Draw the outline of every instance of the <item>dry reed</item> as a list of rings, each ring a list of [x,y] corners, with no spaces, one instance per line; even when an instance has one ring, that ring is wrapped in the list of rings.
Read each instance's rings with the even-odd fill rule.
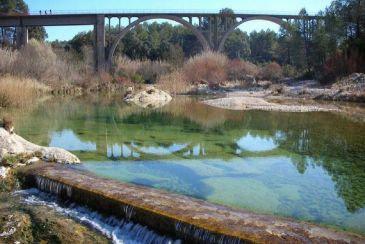
[[[19,50],[0,50],[0,75],[4,75],[9,74],[15,76],[34,79],[40,82],[53,86],[57,86],[61,83],[65,83],[81,79],[78,71],[73,64],[68,62],[56,55],[51,46],[47,44],[41,43],[35,40],[30,40],[27,46],[24,47]]]
[[[157,83],[158,88],[168,92],[173,95],[184,94],[190,91],[191,87],[191,84],[187,82],[183,72],[179,71],[174,71],[174,72],[167,74],[161,76]]]
[[[20,78],[7,75],[8,76],[0,76],[0,107],[6,107],[4,108],[12,107],[16,107],[20,108],[25,107],[30,104],[38,97],[43,93],[47,92],[49,89],[44,85],[34,80],[26,78]]]
[[[210,83],[217,83],[226,80],[227,76],[226,74],[226,70],[228,62],[228,58],[224,54],[212,52],[204,52],[189,59],[184,66],[184,72],[187,80],[191,82],[195,82],[206,81]]]

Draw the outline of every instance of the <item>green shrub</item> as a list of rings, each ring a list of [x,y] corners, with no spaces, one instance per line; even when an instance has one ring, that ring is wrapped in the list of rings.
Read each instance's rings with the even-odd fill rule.
[[[137,83],[144,83],[145,81],[143,77],[142,76],[142,75],[135,73],[137,74],[132,74],[131,78],[130,76],[132,82]]]

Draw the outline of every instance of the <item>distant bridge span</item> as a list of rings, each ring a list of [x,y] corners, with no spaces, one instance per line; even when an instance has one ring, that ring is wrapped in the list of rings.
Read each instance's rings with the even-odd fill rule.
[[[284,14],[268,14],[252,13],[248,14],[240,13],[230,14],[208,13],[170,13],[153,12],[149,13],[94,13],[72,14],[54,14],[10,15],[0,15],[0,27],[17,27],[17,45],[20,47],[27,44],[28,40],[28,27],[41,26],[61,26],[84,25],[93,25],[95,34],[95,53],[96,67],[98,71],[102,71],[111,67],[114,53],[119,42],[128,32],[139,24],[147,20],[160,19],[172,20],[188,28],[197,38],[204,50],[208,50],[223,51],[224,45],[230,34],[240,25],[246,22],[254,20],[263,20],[270,21],[284,27],[286,22],[290,20],[301,19],[302,17],[298,15]],[[119,21],[119,28],[120,32],[108,46],[106,46],[105,37],[105,30],[107,21],[110,28],[110,20],[116,17]],[[310,15],[305,17],[305,21],[314,21],[320,18],[319,16]],[[121,27],[121,19],[127,18],[129,24],[124,28]]]

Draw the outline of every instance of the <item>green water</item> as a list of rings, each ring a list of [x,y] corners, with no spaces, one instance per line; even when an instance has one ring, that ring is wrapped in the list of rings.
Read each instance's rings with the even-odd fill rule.
[[[16,129],[19,134],[37,144],[62,147],[77,154],[84,164],[80,167],[102,176],[128,182],[150,186],[192,196],[213,202],[254,211],[282,215],[332,226],[365,234],[365,123],[352,120],[340,114],[328,113],[289,113],[250,111],[242,112],[217,109],[201,104],[190,98],[178,98],[162,109],[150,110],[127,105],[117,99],[83,99],[62,99],[45,102],[27,111],[8,112],[16,118]]]

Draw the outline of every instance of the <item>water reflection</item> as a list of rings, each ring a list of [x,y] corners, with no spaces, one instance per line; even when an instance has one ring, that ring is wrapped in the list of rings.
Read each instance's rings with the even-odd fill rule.
[[[182,150],[188,146],[188,144],[178,144],[174,143],[171,145],[166,147],[158,146],[139,146],[133,143],[132,144],[133,148],[134,148],[137,150],[146,154],[158,155],[162,156],[163,155],[169,155],[178,152]]]
[[[39,107],[30,114],[26,114],[23,119],[18,115],[16,127],[18,133],[35,143],[62,147],[75,153],[84,161],[97,161],[93,170],[108,177],[119,176],[122,180],[159,187],[171,187],[171,190],[184,193],[190,193],[212,201],[218,201],[230,205],[247,208],[257,205],[259,211],[284,214],[294,217],[305,218],[324,223],[333,223],[339,226],[364,231],[365,185],[365,123],[348,120],[340,115],[329,113],[284,113],[249,111],[241,112],[216,109],[197,103],[191,99],[185,98],[181,101],[177,99],[165,107],[157,110],[145,110],[131,106],[126,106],[115,100],[91,101],[87,100],[55,101]],[[111,164],[110,160],[119,160]]]
[[[269,151],[274,149],[278,147],[278,146],[274,141],[273,139],[269,137],[269,138],[266,137],[262,138],[258,136],[252,136],[249,132],[248,134],[240,138],[236,143],[239,148],[239,149],[244,150],[255,152],[256,151]]]
[[[193,147],[193,148],[183,153],[184,158],[185,157],[189,157],[192,156],[194,157],[205,156],[207,155],[205,150],[204,146],[200,145],[202,144],[198,144],[194,146]]]
[[[97,149],[96,143],[94,142],[87,141],[87,142],[82,141],[71,129],[65,129],[60,132],[52,132],[50,135],[51,140],[49,144],[50,147],[60,147],[70,151],[96,151]]]
[[[118,144],[115,144],[111,145],[107,145],[107,151],[106,153],[108,158],[113,159],[118,159],[122,157],[124,158],[128,158],[132,157],[134,158],[138,158],[140,157],[140,153],[137,152],[130,147],[125,144],[120,145]]]
[[[168,146],[149,146],[141,144],[140,146],[133,142],[129,143],[125,143],[121,144],[117,143],[111,144],[113,145],[108,144],[106,150],[106,157],[113,160],[123,158],[127,159],[132,157],[133,158],[140,158],[142,154],[143,157],[156,156],[164,157],[174,156],[174,155],[179,157],[182,156],[186,158],[193,157],[203,157],[207,155],[206,151],[203,145],[197,144],[191,147],[188,143],[180,144],[174,143]],[[76,148],[71,151],[83,151]]]

